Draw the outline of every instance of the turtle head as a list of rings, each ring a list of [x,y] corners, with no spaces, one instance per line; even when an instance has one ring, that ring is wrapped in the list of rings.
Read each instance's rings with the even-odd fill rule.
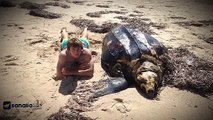
[[[139,84],[140,88],[144,93],[145,91],[145,93],[148,97],[153,98],[156,96],[158,88],[158,81],[157,83],[158,76],[155,72],[149,71],[144,71],[146,72],[141,72],[141,73],[137,75],[137,83]]]

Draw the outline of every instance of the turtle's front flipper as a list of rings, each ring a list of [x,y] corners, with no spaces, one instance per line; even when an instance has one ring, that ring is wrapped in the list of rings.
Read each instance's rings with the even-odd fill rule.
[[[107,80],[106,79],[106,84],[104,88],[101,89],[96,91],[94,97],[98,97],[113,93],[115,93],[125,89],[128,88],[128,84],[126,80],[122,77],[114,77],[112,78],[111,78]]]

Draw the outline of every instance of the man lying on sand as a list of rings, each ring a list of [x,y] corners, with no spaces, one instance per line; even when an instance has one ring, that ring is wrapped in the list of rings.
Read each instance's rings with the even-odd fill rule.
[[[69,39],[68,34],[66,28],[62,28],[61,33],[62,41],[61,46],[61,50],[62,50],[59,55],[57,66],[57,72],[55,76],[53,78],[56,80],[64,79],[66,75],[67,76],[83,76],[92,77],[94,72],[94,61],[95,61],[92,55],[90,49],[89,51],[90,45],[87,39],[86,40],[87,34],[87,28],[85,28],[82,34],[82,37],[80,38],[73,38]]]

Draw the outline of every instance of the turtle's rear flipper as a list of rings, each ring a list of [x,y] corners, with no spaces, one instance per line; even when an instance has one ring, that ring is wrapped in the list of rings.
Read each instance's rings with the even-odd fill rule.
[[[107,80],[106,79],[106,84],[104,88],[101,89],[96,91],[94,97],[98,97],[113,93],[115,93],[125,89],[128,88],[128,84],[126,80],[122,77],[114,77],[112,78],[111,78]]]

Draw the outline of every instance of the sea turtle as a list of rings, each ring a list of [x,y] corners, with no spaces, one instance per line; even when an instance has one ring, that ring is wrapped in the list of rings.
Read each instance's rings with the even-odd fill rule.
[[[136,83],[138,90],[146,96],[152,98],[156,96],[160,86],[161,86],[162,80],[163,71],[162,67],[162,63],[159,58],[162,54],[163,55],[166,51],[165,47],[161,43],[151,36],[136,29],[132,29],[124,26],[120,26],[107,33],[103,40],[102,49],[101,61],[101,65],[105,72],[111,77],[110,80],[107,80],[107,86],[97,92],[96,91],[96,96],[100,96],[120,91],[127,88],[132,82]]]

